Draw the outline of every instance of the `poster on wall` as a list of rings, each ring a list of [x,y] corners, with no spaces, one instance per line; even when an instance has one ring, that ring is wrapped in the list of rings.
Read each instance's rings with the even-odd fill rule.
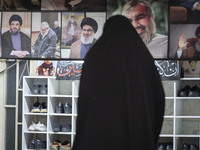
[[[54,12],[50,11],[32,12],[14,12],[10,11],[8,12],[2,12],[1,44],[2,48],[2,57],[7,59],[11,58],[18,59],[63,59],[84,59],[86,55],[89,50],[95,43],[102,34],[103,26],[106,20],[106,12]]]
[[[31,32],[31,22],[30,17],[31,19],[31,13],[29,12],[3,12],[2,15],[1,38],[2,58],[24,58],[31,57],[31,40],[30,36]]]
[[[181,61],[181,68],[183,72],[183,77],[186,78],[199,78],[200,76],[200,61],[194,60],[191,60],[187,61]]]
[[[72,13],[67,12],[63,12],[62,15],[62,40],[61,49],[62,53],[61,58],[80,59],[84,59],[87,53],[92,46],[93,46],[100,36],[102,32],[104,23],[105,23],[106,19],[106,13],[102,12],[89,12],[85,13],[79,12],[70,12]]]
[[[170,15],[169,19],[170,27],[170,32],[169,53],[169,58],[182,59],[191,59],[195,60],[200,59],[200,30],[200,19],[199,21],[200,13],[200,5],[199,1],[183,0],[169,0],[169,10]]]
[[[152,55],[154,59],[164,59],[168,58],[168,8],[165,6],[168,6],[168,0],[158,0],[160,1],[153,0],[145,1],[147,0],[142,0],[138,1],[134,0],[130,1],[131,0],[117,0],[115,1],[111,0],[107,0],[107,14],[108,18],[113,15],[120,14],[128,18],[131,22],[133,26],[136,30],[142,39]]]
[[[60,58],[60,44],[61,30],[60,26],[61,22],[60,21],[61,13],[59,12],[32,12],[32,31],[31,46],[32,48],[31,53],[33,58]]]
[[[83,60],[89,50],[102,34],[104,24],[111,16],[120,14],[128,18],[147,47],[155,60],[158,59],[162,60],[173,59],[177,60],[200,59],[200,30],[200,22],[198,18],[200,17],[200,4],[198,1],[178,0],[139,0],[101,0],[103,1],[95,0],[33,0],[21,0],[20,2],[15,0],[1,2],[1,37],[1,49],[0,58],[29,59],[79,59]],[[13,30],[11,24],[8,22],[12,15],[19,15],[18,21],[19,27],[15,28],[14,30],[19,30],[15,33],[21,33],[18,37],[13,34],[11,36],[5,35],[7,31]],[[25,37],[26,42],[19,44],[20,40]],[[14,40],[16,38],[17,40],[9,45],[6,43]],[[48,35],[48,41],[42,38]]]

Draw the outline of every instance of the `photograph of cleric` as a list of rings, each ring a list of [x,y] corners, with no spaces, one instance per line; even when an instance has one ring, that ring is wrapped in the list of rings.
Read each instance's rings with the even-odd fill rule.
[[[187,59],[199,59],[200,57],[200,24],[171,24],[170,27],[170,39],[169,52],[169,56],[170,58]]]
[[[70,52],[70,58],[85,58],[86,55],[89,50],[94,44],[96,42],[96,38],[94,36],[98,29],[98,25],[96,21],[92,18],[88,17],[86,17],[82,20],[81,24],[81,28],[82,30],[81,34],[81,38],[72,44]]]
[[[31,21],[29,20],[24,21],[25,19],[29,19],[31,15],[31,13],[25,12],[16,14],[12,12],[3,12],[2,17],[3,15],[2,24],[2,29],[1,33],[2,33],[1,37],[2,53],[2,57],[7,58],[19,58],[30,57],[31,55],[31,48],[30,29]]]
[[[149,2],[145,0],[132,0],[130,1],[124,5],[122,12],[122,16],[123,15],[129,19],[136,30],[137,32],[140,36],[147,47],[154,58],[167,58],[168,44],[168,37],[165,35],[158,34],[156,31],[156,27],[155,20],[154,11]]]

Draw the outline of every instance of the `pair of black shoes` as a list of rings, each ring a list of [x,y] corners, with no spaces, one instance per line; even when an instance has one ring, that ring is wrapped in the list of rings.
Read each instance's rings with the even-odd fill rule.
[[[29,144],[29,149],[43,150],[46,150],[46,141],[42,141],[42,140],[37,139],[35,140],[31,140]]]
[[[183,144],[182,149],[183,150],[199,150],[199,147],[197,145],[193,144]]]
[[[170,142],[169,144],[167,143],[162,143],[158,144],[157,150],[173,150],[173,146]]]
[[[35,94],[47,94],[47,85],[45,84],[39,85],[41,84],[34,84],[33,86],[32,93]]]
[[[182,89],[180,90],[179,95],[181,97],[199,97],[200,95],[200,90],[198,86],[196,85],[195,84],[192,88],[188,85],[187,85]]]
[[[66,102],[63,106],[62,102],[61,103],[60,101],[56,107],[56,113],[64,113],[68,114],[72,113],[72,108],[71,104],[70,104]]]
[[[41,104],[38,100],[33,104],[31,111],[33,113],[47,113],[47,109],[46,102],[42,102]]]

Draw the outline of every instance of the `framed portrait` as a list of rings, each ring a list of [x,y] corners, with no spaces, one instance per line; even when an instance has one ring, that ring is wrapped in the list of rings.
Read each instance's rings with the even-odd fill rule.
[[[83,12],[63,12],[62,15],[62,40],[61,44],[62,48],[66,48],[67,46],[71,46],[71,44],[80,39],[81,33],[81,22],[83,19],[85,15]]]
[[[200,62],[196,60],[191,60],[187,61],[181,61],[181,66],[183,73],[183,77],[186,78],[199,78],[200,76]]]
[[[2,20],[1,37],[2,57],[5,58],[27,58],[31,57],[31,41],[30,37],[31,31],[31,13],[29,12],[3,12],[2,15]]]
[[[33,76],[55,76],[56,73],[57,61],[53,60],[31,60],[30,63],[30,75]]]
[[[197,38],[195,34],[195,33],[200,25],[200,24],[171,24],[170,27],[170,33],[169,50],[169,58],[186,59],[196,59],[200,58],[196,52],[196,54],[194,53],[195,45]]]
[[[161,0],[157,1],[155,0],[151,0],[139,2],[139,3],[143,3],[142,5],[137,3],[137,1],[123,0],[117,0],[115,1],[111,0],[107,0],[107,18],[110,18],[111,16],[119,14],[124,16],[128,18],[131,22],[133,26],[136,30],[140,36],[150,52],[154,59],[167,59],[168,57],[168,6],[168,0]],[[147,7],[149,11],[147,13]],[[144,9],[141,7],[145,7]]]
[[[43,61],[38,61],[38,62],[36,70],[36,75],[41,76],[55,76],[56,72],[57,61],[45,60]]]
[[[61,22],[61,13],[59,12],[33,12],[32,15],[32,37],[31,41],[32,51],[32,57],[35,58],[60,58],[60,48],[61,30],[61,26],[60,28]],[[56,24],[57,26],[54,25]]]
[[[103,26],[106,20],[106,13],[100,12],[92,12],[82,13],[78,12],[70,13],[63,12],[62,15],[62,33],[61,48],[62,54],[61,58],[80,59],[84,59],[85,56],[89,50],[94,44],[101,35],[103,30]]]

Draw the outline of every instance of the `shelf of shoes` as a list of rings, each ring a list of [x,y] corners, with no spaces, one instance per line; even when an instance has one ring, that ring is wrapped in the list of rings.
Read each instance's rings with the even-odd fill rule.
[[[75,129],[77,114],[78,93],[79,85],[79,80],[58,80],[54,77],[38,76],[25,76],[23,79],[23,112],[22,145],[23,149],[28,149],[35,146],[34,145],[35,142],[36,146],[39,140],[41,143],[46,143],[46,149],[48,150],[53,147],[64,147],[69,150],[71,145],[73,144],[76,129]]]
[[[173,148],[174,150],[178,150],[182,149],[185,145],[189,145],[194,148],[198,148],[200,144],[200,96],[199,95],[195,93],[190,94],[190,97],[188,93],[187,92],[187,96],[180,96],[180,90],[182,90],[185,86],[189,85],[191,88],[190,88],[193,92],[197,90],[198,92],[198,88],[193,88],[195,85],[199,88],[200,82],[200,78],[183,78],[179,81],[163,81],[163,85],[165,92],[166,98],[165,96],[166,101],[165,108],[165,113],[163,125],[160,136],[158,148],[160,145],[162,148],[162,144],[167,145],[166,143],[173,143]]]

